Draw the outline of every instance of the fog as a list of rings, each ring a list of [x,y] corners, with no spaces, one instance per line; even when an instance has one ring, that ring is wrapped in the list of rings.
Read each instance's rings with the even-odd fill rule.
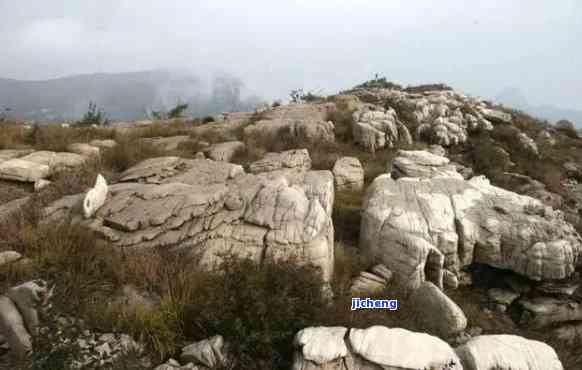
[[[291,89],[301,88],[324,93],[345,89],[379,74],[402,84],[444,82],[460,90],[476,95],[492,97],[508,87],[519,87],[532,104],[550,104],[566,108],[582,109],[582,100],[578,97],[582,88],[582,3],[578,0],[494,0],[469,2],[465,0],[362,0],[212,1],[180,0],[172,1],[104,0],[96,1],[60,0],[0,0],[0,77],[39,80],[84,73],[173,69],[190,71],[204,79],[221,72],[238,76],[252,93],[271,99],[285,97]]]

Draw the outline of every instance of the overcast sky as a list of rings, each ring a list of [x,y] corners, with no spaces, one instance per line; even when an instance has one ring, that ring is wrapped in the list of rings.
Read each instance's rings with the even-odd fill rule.
[[[532,104],[548,103],[562,107],[582,109],[582,1],[578,0],[289,0],[214,0],[210,1],[190,0],[0,0],[0,77],[23,79],[45,79],[80,73],[131,71],[164,68],[190,69],[205,74],[215,70],[224,70],[240,76],[249,87],[266,97],[285,96],[293,87],[334,92],[370,78],[376,73],[403,84],[445,82],[462,91],[481,96],[494,96],[506,87],[520,87]]]

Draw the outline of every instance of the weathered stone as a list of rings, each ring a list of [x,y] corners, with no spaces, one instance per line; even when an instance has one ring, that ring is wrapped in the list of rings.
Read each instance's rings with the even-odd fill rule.
[[[481,112],[485,117],[485,118],[491,121],[496,123],[511,124],[512,122],[512,116],[509,114],[498,110],[490,109],[483,108],[482,110],[481,108]]]
[[[407,369],[444,368],[452,370],[461,370],[462,366],[457,356],[447,343],[435,337],[422,333],[417,333],[398,328],[391,329],[380,326],[374,326],[367,329],[351,329],[348,338],[349,347],[354,355],[355,365],[362,359],[363,364],[354,368],[368,368],[361,365],[375,365],[384,368]],[[417,351],[420,347],[423,351]]]
[[[44,165],[49,166],[51,174],[60,170],[73,168],[81,166],[86,162],[86,158],[78,154],[72,153],[44,151],[37,151],[19,159],[36,163],[40,165]]]
[[[364,200],[360,239],[361,249],[394,272],[400,282],[404,282],[413,289],[426,279],[442,287],[442,270],[446,269],[456,274],[463,267],[475,262],[513,271],[538,281],[567,278],[573,273],[582,249],[581,239],[572,225],[564,221],[560,212],[544,206],[535,199],[513,193],[491,185],[484,177],[475,177],[468,181],[450,177],[438,177],[430,179],[406,178],[395,180],[388,175],[380,175],[371,185]]]
[[[0,163],[0,179],[12,180],[24,182],[33,182],[48,177],[50,174],[50,169],[48,165],[41,164],[17,158],[15,159],[11,159]]]
[[[309,368],[308,362],[312,362],[317,366],[325,365],[326,366],[339,360],[340,361],[348,355],[349,351],[344,340],[347,332],[347,328],[341,327],[310,327],[302,330],[297,333],[293,343],[296,350],[296,357],[293,369],[302,369]]]
[[[107,198],[108,192],[108,186],[106,181],[104,177],[99,173],[96,180],[95,186],[87,192],[83,202],[83,209],[85,218],[89,218],[93,216],[97,210],[103,206]]]
[[[35,150],[29,149],[2,149],[4,150],[0,150],[0,163],[1,163],[8,160],[22,157],[27,155],[33,152]]]
[[[98,147],[90,145],[91,144],[81,143],[74,143],[67,146],[67,151],[88,157],[98,157],[100,154],[100,150]]]
[[[21,259],[22,258],[21,254],[15,251],[2,251],[4,252],[0,252],[0,266],[6,265],[12,263]]]
[[[392,177],[396,179],[403,177],[430,178],[437,177],[449,177],[461,179],[463,178],[457,171],[455,166],[449,164],[449,159],[445,157],[440,156],[424,151],[411,151],[399,150],[392,164]]]
[[[341,327],[324,327],[306,328],[297,333],[294,342],[295,352],[292,370],[359,369],[434,369],[461,370],[460,360],[449,345],[438,338],[422,333],[411,332],[405,329],[374,326],[367,329],[348,329]]]
[[[360,162],[356,157],[342,157],[336,161],[332,171],[335,179],[336,189],[339,191],[343,191],[347,190],[352,191],[362,191],[364,184],[364,171]]]
[[[487,291],[488,298],[492,301],[504,305],[509,305],[513,303],[520,295],[520,294],[510,290],[500,289],[494,288]]]
[[[264,158],[255,162],[250,165],[250,172],[254,174],[284,169],[288,169],[309,170],[311,167],[311,160],[308,151],[305,149],[301,149],[297,150],[291,150],[278,153],[266,153]]]
[[[53,182],[44,179],[40,179],[36,181],[35,180],[34,187],[35,192],[37,192],[50,185]]]
[[[244,134],[245,142],[251,142],[255,140],[259,142],[265,142],[277,140],[288,140],[299,143],[315,143],[319,144],[335,142],[334,124],[330,121],[327,121],[327,114],[335,110],[335,104],[330,104],[317,105],[309,104],[299,104],[282,106],[267,112],[261,120],[244,128]]]
[[[548,297],[533,297],[535,298],[521,299],[518,302],[524,311],[520,320],[520,324],[532,328],[541,328],[556,324],[582,320],[582,307],[580,303],[572,301],[566,301]]]
[[[206,152],[209,158],[218,161],[230,162],[234,156],[240,153],[245,151],[245,144],[239,141],[232,141],[230,142],[225,142],[213,145],[208,148]]]
[[[202,365],[208,368],[213,369],[226,364],[227,355],[224,340],[222,336],[218,335],[190,345],[183,348],[180,358],[182,362],[186,363],[189,362],[196,364]]]
[[[210,269],[219,268],[224,255],[251,259],[258,262],[271,258],[276,260],[292,258],[300,263],[309,264],[319,267],[324,280],[329,281],[333,273],[333,227],[331,219],[334,192],[333,175],[328,171],[307,171],[303,168],[288,174],[283,170],[255,175],[245,174],[241,166],[209,160],[188,160],[175,157],[162,157],[144,161],[122,174],[121,183],[109,186],[110,196],[92,219],[83,223],[99,237],[118,247],[139,249],[160,248],[199,257],[200,264]],[[70,196],[55,202],[44,210],[48,220],[67,219],[67,215],[75,214],[79,196]]]
[[[117,146],[117,142],[115,140],[109,139],[105,139],[107,140],[92,140],[89,144],[89,145],[102,149],[111,149]]]
[[[387,147],[392,148],[398,143],[402,143],[410,145],[412,142],[412,138],[407,128],[398,118],[396,113],[392,108],[387,111],[379,107],[370,105],[365,105],[353,114],[353,120],[352,131],[355,142],[359,144],[367,150],[371,152]]]
[[[438,335],[444,337],[450,337],[465,330],[467,325],[467,318],[459,306],[436,286],[430,282],[425,282],[410,296],[414,306],[414,310],[418,313],[419,321],[424,328],[431,334]]]
[[[537,155],[539,154],[537,145],[534,140],[529,137],[526,133],[522,132],[517,135],[517,138],[519,142],[523,149]]]
[[[555,351],[545,343],[527,339],[519,336],[509,335],[483,335],[471,339],[464,345],[455,349],[457,354],[461,360],[464,370],[479,370],[483,369],[510,370],[530,370],[534,369],[563,370],[563,367]]]

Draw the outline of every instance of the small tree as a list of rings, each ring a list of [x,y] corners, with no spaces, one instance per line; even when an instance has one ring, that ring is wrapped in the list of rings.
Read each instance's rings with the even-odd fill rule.
[[[99,126],[108,126],[110,122],[105,113],[101,109],[97,109],[97,105],[93,102],[89,103],[88,111],[86,112],[81,120],[77,122],[77,126],[90,126],[94,125]]]
[[[168,112],[168,116],[170,119],[177,118],[181,117],[184,112],[188,109],[189,105],[186,103],[178,103],[175,107]]]

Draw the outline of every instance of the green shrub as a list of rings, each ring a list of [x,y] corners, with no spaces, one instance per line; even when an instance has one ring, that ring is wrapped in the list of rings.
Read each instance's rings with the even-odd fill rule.
[[[187,337],[200,340],[221,333],[230,344],[235,369],[285,369],[290,367],[292,354],[292,339],[298,330],[322,321],[324,302],[321,293],[321,280],[317,272],[309,267],[301,267],[292,261],[278,263],[267,261],[260,265],[248,260],[239,261],[227,258],[220,268],[220,274],[210,277],[195,295],[195,301],[186,306],[184,313],[184,329]]]
[[[101,109],[97,109],[97,105],[93,102],[89,102],[88,111],[84,115],[80,121],[76,122],[76,126],[93,126],[91,125],[100,126],[109,126],[110,122],[105,113]]]

